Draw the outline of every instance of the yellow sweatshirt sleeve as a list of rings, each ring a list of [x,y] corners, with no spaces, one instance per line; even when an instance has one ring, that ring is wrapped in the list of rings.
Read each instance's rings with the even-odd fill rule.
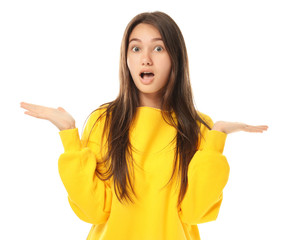
[[[188,186],[186,194],[183,199],[179,213],[182,222],[193,225],[216,220],[219,212],[223,197],[223,190],[228,180],[230,169],[229,165],[225,156],[222,154],[226,140],[227,134],[214,130],[210,130],[205,127],[202,127],[201,131],[203,135],[199,149],[193,157],[189,165],[188,172]],[[205,114],[205,118],[211,127],[213,126],[212,120]]]
[[[62,181],[68,193],[68,200],[71,207],[77,216],[84,221],[93,224],[100,224],[106,222],[109,216],[110,212],[112,195],[110,185],[101,180],[97,177],[95,172],[98,153],[94,152],[99,148],[92,141],[89,147],[85,146],[84,141],[81,141],[79,137],[78,128],[60,131],[59,133],[64,149],[64,153],[60,155],[58,162],[59,173]],[[96,118],[96,114],[93,114],[89,119],[82,137],[82,139],[87,139],[90,130]]]

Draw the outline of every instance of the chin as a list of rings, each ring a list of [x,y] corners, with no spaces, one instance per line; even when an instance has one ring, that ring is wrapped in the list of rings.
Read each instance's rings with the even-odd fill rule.
[[[142,89],[138,89],[140,93],[145,94],[159,94],[160,90],[161,89],[144,89],[140,88]]]

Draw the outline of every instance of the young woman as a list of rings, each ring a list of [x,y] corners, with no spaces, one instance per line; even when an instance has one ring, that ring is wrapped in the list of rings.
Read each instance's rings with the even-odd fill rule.
[[[31,116],[51,121],[58,129],[64,148],[58,162],[60,176],[67,191],[70,206],[79,218],[93,225],[87,239],[94,240],[169,240],[200,239],[197,224],[216,220],[223,197],[223,190],[229,178],[229,166],[226,157],[222,154],[227,134],[238,131],[255,132],[263,132],[268,126],[251,126],[243,123],[219,121],[214,124],[210,117],[197,111],[194,106],[189,76],[188,59],[184,39],[176,23],[163,12],[141,13],[133,18],[126,28],[121,45],[120,66],[120,93],[114,101],[105,104],[92,112],[80,140],[74,119],[61,107],[55,109],[22,102],[20,106],[27,110],[25,113]]]

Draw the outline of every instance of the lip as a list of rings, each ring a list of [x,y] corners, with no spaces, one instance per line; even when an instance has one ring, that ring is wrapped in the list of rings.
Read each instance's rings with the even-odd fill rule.
[[[154,71],[151,69],[142,69],[139,73],[140,76],[142,74],[140,73],[146,72],[153,73],[154,75]]]
[[[142,84],[147,85],[151,84],[154,80],[155,76],[154,72],[152,69],[149,69],[145,68],[147,69],[142,69],[139,73],[139,77]],[[154,75],[153,77],[148,77],[150,78],[144,79],[142,78],[141,75],[144,71],[145,72],[153,73]]]
[[[154,80],[155,76],[154,76],[150,78],[144,79],[139,75],[140,80],[142,84],[147,85],[151,84]]]

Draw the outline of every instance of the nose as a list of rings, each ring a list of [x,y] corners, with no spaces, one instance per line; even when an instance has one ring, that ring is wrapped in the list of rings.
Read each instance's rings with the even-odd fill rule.
[[[152,59],[149,52],[147,52],[147,51],[143,53],[142,56],[141,61],[143,66],[144,65],[151,65],[153,64]]]

